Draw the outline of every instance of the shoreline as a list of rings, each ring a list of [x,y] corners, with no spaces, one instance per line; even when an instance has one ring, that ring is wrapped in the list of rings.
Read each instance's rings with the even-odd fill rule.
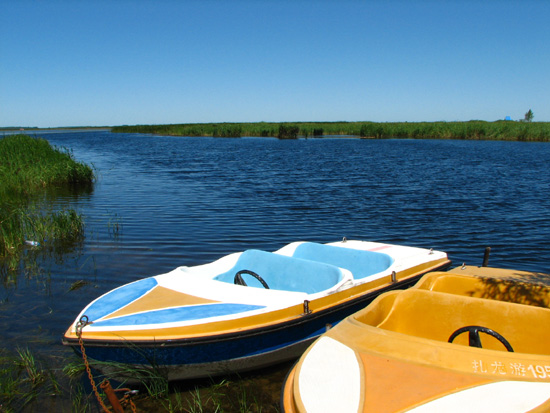
[[[449,139],[482,140],[537,141],[543,142],[550,141],[550,122],[532,122],[499,120],[494,122],[480,121],[454,122],[390,122],[386,123],[364,122],[296,122],[270,123],[266,122],[248,123],[211,123],[117,126],[110,129],[114,133],[139,133],[168,136],[213,137],[237,138],[242,137],[269,137],[283,139],[314,138],[345,136],[352,136],[363,138],[386,139],[390,138],[405,139]]]
[[[42,132],[40,133],[49,132],[53,133],[61,131],[64,132],[69,132],[92,131],[111,131],[113,127],[57,127],[55,128],[0,128],[0,134],[27,134],[35,132]]]

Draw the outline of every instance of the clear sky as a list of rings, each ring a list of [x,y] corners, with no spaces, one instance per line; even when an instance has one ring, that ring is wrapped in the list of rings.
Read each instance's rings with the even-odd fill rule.
[[[89,126],[213,122],[346,121],[463,121],[477,119],[492,121],[506,117],[521,119],[530,108],[536,121],[550,121],[550,0],[537,0],[373,1],[347,0],[100,0],[0,0],[0,126]]]

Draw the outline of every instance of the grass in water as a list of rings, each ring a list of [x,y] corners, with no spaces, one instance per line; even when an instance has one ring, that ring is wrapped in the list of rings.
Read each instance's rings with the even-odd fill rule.
[[[105,379],[109,380],[114,389],[128,388],[140,391],[130,397],[139,411],[178,412],[213,412],[218,413],[230,412],[279,413],[280,382],[263,376],[263,372],[242,377],[236,376],[214,379],[203,379],[194,381],[168,382],[162,368],[158,366],[144,367],[133,367],[116,363],[111,363],[112,372],[106,376],[92,369],[97,386]],[[39,359],[27,348],[22,348],[12,352],[0,349],[0,412],[39,411],[35,409],[48,403],[58,409],[53,411],[73,411],[77,412],[98,411],[98,404],[89,384],[83,361],[77,358],[60,369],[57,360]],[[121,374],[139,381],[131,385],[111,379],[111,373],[117,376]],[[100,388],[100,396],[106,405],[111,405]],[[126,393],[117,391],[117,396],[120,400]],[[122,403],[126,412],[131,410],[128,404]]]
[[[52,147],[46,140],[25,135],[12,135],[0,139],[0,258],[9,269],[13,270],[18,267],[22,250],[25,245],[33,247],[46,245],[53,247],[62,243],[80,241],[85,233],[82,217],[72,209],[60,210],[49,210],[39,197],[49,188],[74,188],[85,185],[91,185],[95,177],[93,170],[90,166],[75,160],[69,151]]]
[[[27,348],[17,350],[16,355],[10,354],[3,350],[0,350],[0,412],[13,412],[23,410],[23,408],[30,405],[44,395],[50,396],[59,395],[61,392],[61,388],[57,379],[53,371],[43,367],[42,362],[36,359],[33,353]]]
[[[128,133],[143,133],[164,135],[183,136],[238,137],[246,136],[261,137],[277,137],[281,139],[295,139],[299,137],[311,137],[343,135],[382,139],[387,138],[444,139],[502,140],[535,141],[550,141],[550,122],[497,121],[492,122],[473,120],[464,122],[320,122],[270,123],[266,122],[248,123],[213,123],[119,126],[112,129],[113,132]]]
[[[4,196],[12,194],[21,195],[28,195],[34,193],[41,188],[58,185],[72,185],[90,183],[94,178],[93,170],[85,164],[76,161],[71,153],[67,150],[58,149],[53,147],[44,139],[31,137],[27,135],[15,135],[3,137],[0,141],[0,158],[2,162],[0,166],[0,195]]]

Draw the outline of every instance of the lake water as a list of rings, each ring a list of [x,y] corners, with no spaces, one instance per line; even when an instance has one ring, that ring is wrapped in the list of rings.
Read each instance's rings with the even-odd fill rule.
[[[3,347],[10,349],[25,346],[62,364],[77,357],[61,345],[60,337],[86,303],[114,287],[144,277],[166,272],[180,265],[195,265],[211,261],[223,255],[249,248],[274,250],[296,239],[330,243],[343,237],[424,247],[446,251],[455,264],[481,265],[485,246],[493,247],[488,265],[550,273],[550,175],[550,143],[540,143],[442,140],[367,140],[340,138],[297,140],[280,140],[268,138],[243,138],[239,139],[168,137],[133,134],[113,134],[107,131],[36,133],[57,146],[71,148],[76,159],[95,165],[99,177],[93,190],[78,194],[59,194],[53,202],[77,209],[86,219],[86,239],[82,246],[62,256],[42,259],[35,270],[4,279],[0,289],[0,328]],[[81,288],[71,289],[75,282],[83,282]]]

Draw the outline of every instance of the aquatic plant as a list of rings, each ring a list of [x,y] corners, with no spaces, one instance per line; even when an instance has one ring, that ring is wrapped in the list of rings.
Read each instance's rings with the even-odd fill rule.
[[[232,123],[149,125],[121,126],[112,128],[112,132],[129,133],[142,133],[181,136],[204,136],[219,137],[223,136],[234,137],[239,136],[272,137],[287,138],[286,130],[297,131],[295,136],[293,132],[290,137],[302,137],[328,135],[335,136],[342,135],[381,139],[386,138],[445,139],[476,139],[501,140],[550,141],[550,122],[484,121],[469,121],[467,122],[319,122],[270,123],[266,122],[250,123]]]
[[[45,139],[31,137],[27,135],[12,135],[0,139],[0,158],[2,162],[0,166],[0,193],[3,197],[11,195],[30,195],[40,188],[59,185],[73,185],[92,182],[94,178],[93,169],[83,163],[76,161],[69,150],[52,147]]]
[[[25,135],[4,136],[0,142],[0,259],[12,269],[17,267],[19,257],[25,245],[35,247],[48,243],[50,247],[65,243],[78,242],[84,235],[84,227],[82,217],[71,209],[52,210],[40,197],[50,187],[74,187],[91,184],[95,176],[92,168],[75,160],[69,150],[53,148],[46,140]]]
[[[278,412],[279,391],[281,383],[253,375],[243,377],[239,376],[195,381],[169,383],[160,367],[140,368],[114,363],[109,363],[113,375],[125,374],[138,382],[130,387],[140,391],[131,398],[139,411],[182,412]],[[52,359],[40,359],[28,348],[17,349],[13,352],[0,348],[0,412],[34,411],[38,407],[43,407],[46,399],[57,407],[56,411],[66,411],[59,406],[70,406],[72,411],[85,412],[98,410],[95,396],[85,383],[88,379],[83,361],[77,358],[60,369]],[[110,377],[93,370],[94,378],[98,383],[107,378],[116,389],[127,388],[129,384],[118,382]],[[109,405],[105,395],[101,395],[105,405]],[[117,397],[122,398],[124,394],[119,392]],[[55,395],[57,400],[51,399]]]
[[[61,393],[61,388],[55,375],[51,369],[43,367],[42,362],[36,359],[35,355],[27,348],[21,348],[16,351],[16,355],[8,353],[8,352],[0,348],[0,411],[5,412],[19,411],[31,404],[44,395],[57,395]]]
[[[110,236],[114,239],[118,239],[123,227],[122,219],[116,213],[111,217],[109,218],[108,227],[108,232]]]
[[[279,126],[278,137],[280,139],[297,139],[300,129],[298,126],[282,124]]]

